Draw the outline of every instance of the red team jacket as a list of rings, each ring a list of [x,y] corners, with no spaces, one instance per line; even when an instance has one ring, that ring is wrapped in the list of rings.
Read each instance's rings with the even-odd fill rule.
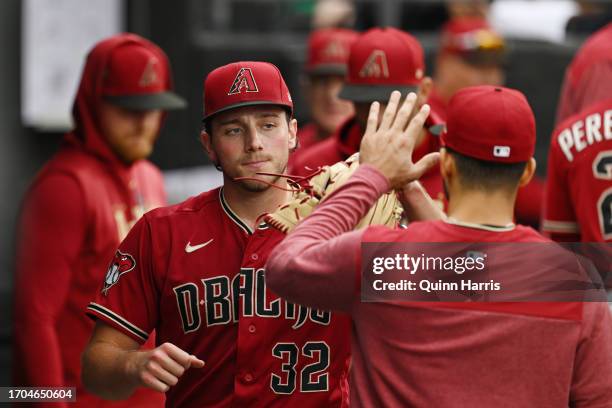
[[[174,407],[244,407],[249,406],[346,407],[348,395],[349,321],[347,317],[288,303],[266,289],[264,267],[268,254],[285,235],[276,230],[262,226],[254,232],[233,213],[225,201],[220,188],[202,194],[177,205],[152,211],[136,224],[119,249],[111,267],[117,277],[106,282],[96,301],[89,305],[88,313],[126,334],[141,343],[145,342],[150,332],[156,330],[158,344],[170,342],[204,360],[205,368],[188,370],[176,385],[167,392],[167,405]]]
[[[612,98],[589,106],[579,113],[564,120],[554,131],[549,151],[548,168],[543,229],[555,239],[566,240],[580,239],[584,242],[612,242]]]
[[[82,312],[97,292],[110,258],[133,224],[148,210],[166,204],[166,199],[161,173],[152,163],[142,160],[130,165],[122,163],[107,144],[96,120],[107,63],[113,49],[131,39],[126,36],[119,36],[97,47],[88,55],[73,108],[75,129],[67,134],[59,151],[40,171],[27,193],[23,202],[18,232],[14,310],[14,385],[76,387],[76,403],[64,405],[74,407],[154,407],[163,405],[163,395],[149,390],[141,390],[128,400],[121,402],[105,401],[85,391],[80,380],[80,357],[92,333],[94,323]],[[48,403],[52,407],[64,406],[59,403]],[[41,408],[47,403],[37,403]]]
[[[83,310],[98,290],[109,260],[133,223],[147,210],[166,203],[161,172],[149,162],[141,161],[129,167],[119,163],[95,135],[84,141],[69,133],[62,148],[39,173],[28,192],[23,203],[19,229],[15,294],[14,342],[15,348],[15,383],[42,386],[77,386],[77,403],[70,405],[87,407],[106,406],[141,406],[162,405],[163,397],[150,391],[140,393],[126,402],[112,404],[86,392],[80,381],[80,357],[92,333],[93,322],[84,315]],[[62,354],[55,354],[53,350],[60,350]]]
[[[343,124],[333,135],[309,148],[295,153],[289,173],[294,175],[305,176],[313,172],[306,167],[315,170],[320,166],[331,165],[337,162],[345,160],[359,150],[362,135],[362,131],[353,117]],[[442,181],[438,168],[434,167],[419,180],[433,199],[443,201],[444,199]],[[427,154],[439,150],[439,143],[438,138],[428,133],[426,139],[416,148],[413,156],[415,161]]]

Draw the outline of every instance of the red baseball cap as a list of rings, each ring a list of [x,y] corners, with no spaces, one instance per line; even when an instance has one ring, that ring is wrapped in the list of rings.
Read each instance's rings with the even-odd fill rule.
[[[204,87],[204,120],[220,112],[244,106],[269,104],[283,106],[293,113],[293,103],[290,93],[278,68],[269,62],[244,61],[229,64],[218,68],[209,73],[205,80]]]
[[[453,19],[446,23],[442,29],[440,48],[441,52],[459,55],[467,62],[473,65],[498,65],[504,62],[506,49],[504,39],[496,32],[492,28],[485,19],[476,17],[464,17]]]
[[[182,108],[186,106],[185,100],[171,91],[171,81],[165,54],[156,47],[145,47],[142,43],[132,42],[127,42],[111,51],[103,76],[101,93],[104,99],[112,104],[129,109],[138,110],[164,109],[165,110]]]
[[[339,96],[344,99],[361,102],[387,101],[392,91],[397,90],[404,94],[415,90],[423,77],[425,68],[423,49],[417,39],[405,32],[394,28],[372,28],[359,36],[351,47],[348,65],[348,76]]]
[[[347,64],[351,46],[359,35],[356,31],[346,29],[331,28],[315,30],[311,33],[308,43],[308,58],[306,68],[307,73],[311,75],[345,75],[347,71]]]
[[[535,149],[536,134],[534,113],[524,95],[519,91],[510,88],[489,86],[476,86],[465,88],[457,92],[451,99],[449,103],[446,130],[441,136],[441,145],[464,155],[481,160],[506,163],[526,162],[533,156]]]

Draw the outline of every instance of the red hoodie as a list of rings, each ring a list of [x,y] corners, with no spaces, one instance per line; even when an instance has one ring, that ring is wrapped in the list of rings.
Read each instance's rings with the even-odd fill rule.
[[[163,406],[163,395],[149,390],[137,391],[131,399],[115,403],[103,400],[85,391],[80,380],[80,357],[92,333],[93,323],[83,312],[102,285],[108,264],[120,242],[135,222],[145,211],[165,204],[166,199],[161,172],[151,163],[143,159],[131,165],[123,164],[111,150],[101,134],[97,123],[96,112],[100,103],[103,75],[112,50],[122,44],[135,42],[161,54],[160,61],[165,61],[165,70],[170,70],[164,53],[152,44],[130,34],[122,34],[99,43],[88,56],[73,109],[75,130],[67,134],[59,150],[37,175],[26,195],[22,207],[18,233],[14,314],[14,384],[22,386],[75,386],[77,402],[68,406],[98,407],[103,406]]]

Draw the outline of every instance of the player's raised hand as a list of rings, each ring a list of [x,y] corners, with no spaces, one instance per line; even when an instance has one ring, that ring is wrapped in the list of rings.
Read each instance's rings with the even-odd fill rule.
[[[205,362],[190,354],[170,343],[164,343],[156,348],[146,352],[139,352],[135,353],[135,361],[131,364],[129,369],[131,377],[140,385],[153,389],[160,392],[166,392],[172,386],[176,385],[180,377],[191,367],[200,368],[204,366]]]
[[[417,100],[416,93],[410,93],[401,104],[401,94],[397,91],[393,91],[383,114],[379,121],[380,104],[376,101],[371,105],[366,130],[361,142],[360,155],[360,163],[371,165],[379,170],[389,181],[391,188],[398,188],[420,177],[438,162],[439,153],[431,153],[423,157],[417,163],[413,163],[412,154],[419,136],[430,110],[429,105],[423,105],[419,111],[410,119]]]

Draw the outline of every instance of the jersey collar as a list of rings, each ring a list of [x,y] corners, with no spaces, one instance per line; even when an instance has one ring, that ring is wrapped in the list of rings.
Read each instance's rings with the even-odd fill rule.
[[[252,235],[253,231],[246,222],[243,221],[231,208],[225,199],[223,192],[223,187],[219,189],[219,198],[221,206],[224,211],[233,222],[247,234]],[[258,230],[264,230],[269,228],[268,224],[262,221],[257,227]]]
[[[219,198],[221,206],[224,211],[233,222],[246,233],[251,236],[253,232],[247,223],[242,220],[231,208],[225,199],[223,192],[223,187],[219,191]]]
[[[463,222],[450,217],[443,221],[449,224],[460,226],[468,228],[479,229],[492,232],[505,232],[514,230],[516,226],[514,223],[510,223],[504,226],[500,226],[484,224],[480,224],[467,222]]]

